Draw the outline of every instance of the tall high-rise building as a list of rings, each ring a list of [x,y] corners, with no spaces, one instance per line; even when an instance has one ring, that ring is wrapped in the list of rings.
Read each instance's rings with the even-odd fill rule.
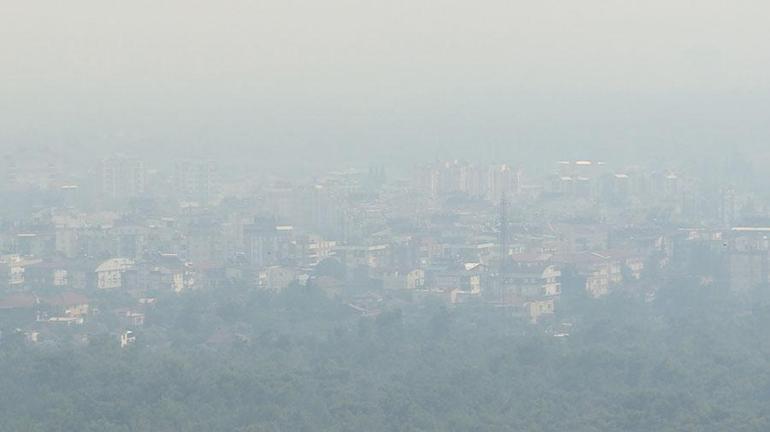
[[[196,202],[202,205],[206,205],[216,200],[218,193],[216,178],[216,164],[212,161],[204,161],[185,160],[177,163],[175,167],[174,180],[175,191],[180,199]]]
[[[3,174],[4,186],[7,187],[12,186],[16,184],[18,179],[18,169],[16,160],[13,156],[7,155],[4,159],[4,170]]]
[[[518,180],[519,176],[517,172],[513,171],[509,165],[505,164],[494,165],[489,168],[488,175],[487,199],[493,202],[499,202],[504,196],[518,192]]]
[[[290,253],[289,251],[294,233],[293,227],[289,226],[277,226],[274,221],[268,218],[255,218],[254,223],[244,227],[244,239],[246,250],[246,254],[249,264],[257,268],[281,264],[285,260],[289,257]]]
[[[145,168],[143,162],[138,159],[119,155],[104,159],[101,163],[101,192],[105,197],[116,200],[126,199],[138,196],[144,194],[145,190]]]

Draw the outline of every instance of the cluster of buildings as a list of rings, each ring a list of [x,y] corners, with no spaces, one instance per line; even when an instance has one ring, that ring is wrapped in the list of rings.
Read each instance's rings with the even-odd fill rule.
[[[113,155],[82,175],[24,175],[21,164],[9,164],[4,194],[19,205],[2,215],[0,230],[0,324],[3,330],[20,329],[31,342],[60,328],[85,325],[93,315],[108,316],[123,345],[133,344],[136,328],[145,324],[145,312],[160,297],[231,287],[279,292],[294,284],[317,288],[365,316],[377,315],[391,298],[416,302],[431,296],[455,305],[483,304],[538,322],[558,312],[560,302],[573,298],[597,299],[619,290],[652,299],[666,272],[675,267],[746,293],[769,282],[770,230],[759,223],[740,227],[739,220],[761,221],[768,213],[755,193],[726,183],[715,189],[696,175],[674,167],[619,167],[592,160],[561,161],[540,172],[505,164],[486,164],[446,161],[418,166],[408,175],[389,179],[382,167],[336,171],[308,178],[225,177],[211,160],[183,160],[158,168],[136,158]]]

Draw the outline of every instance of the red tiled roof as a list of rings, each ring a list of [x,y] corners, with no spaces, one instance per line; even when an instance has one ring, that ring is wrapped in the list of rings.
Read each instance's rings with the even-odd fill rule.
[[[579,252],[575,253],[563,253],[557,254],[552,257],[552,262],[567,264],[586,265],[603,263],[608,261],[611,258],[600,254],[588,252]]]
[[[20,293],[18,294],[13,294],[0,300],[0,309],[19,309],[32,308],[37,302],[37,297],[31,294]]]
[[[510,256],[513,262],[530,262],[528,263],[537,262],[543,262],[548,260],[552,255],[547,253],[529,252],[520,253],[514,254]]]
[[[66,292],[61,294],[43,299],[43,302],[52,306],[69,306],[87,304],[89,303],[89,299],[85,296],[77,293],[70,292]]]

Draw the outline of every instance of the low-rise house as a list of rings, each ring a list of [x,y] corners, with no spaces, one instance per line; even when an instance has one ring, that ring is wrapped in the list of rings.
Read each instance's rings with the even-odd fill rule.
[[[344,265],[350,268],[362,267],[375,268],[380,268],[389,264],[390,252],[389,244],[376,244],[374,245],[355,245],[339,246],[335,249],[336,255]]]
[[[124,330],[120,335],[120,344],[121,348],[125,348],[129,346],[134,344],[136,341],[136,337],[133,331],[129,330]]]
[[[38,262],[30,265],[24,269],[24,285],[31,289],[56,287],[60,288],[69,287],[75,283],[76,278],[75,273],[75,267],[78,267],[78,262],[74,260],[60,259],[52,259]]]
[[[501,278],[500,290],[501,300],[505,303],[513,301],[518,298],[535,299],[546,297],[558,297],[561,293],[561,271],[559,266],[547,261],[549,255],[514,255],[509,265],[505,266],[501,271],[500,280]]]
[[[610,259],[619,263],[621,267],[621,279],[617,282],[623,282],[627,278],[627,282],[640,280],[645,267],[645,258],[641,255],[628,250],[610,250],[601,252],[600,255],[607,257]]]
[[[27,322],[32,322],[35,318],[35,311],[39,303],[39,298],[31,293],[14,293],[0,299],[0,324],[17,326]]]
[[[465,291],[458,289],[454,289],[447,292],[448,294],[450,303],[455,304],[467,303],[476,300],[480,300],[481,298],[480,292]]]
[[[40,303],[47,309],[46,312],[50,315],[56,315],[70,317],[81,317],[89,314],[90,306],[90,300],[85,296],[81,294],[72,292],[66,292],[52,296],[46,297],[40,299]]]
[[[767,237],[770,233],[770,227],[733,227],[724,242],[727,255],[726,260],[727,274],[730,288],[733,292],[745,293],[762,286],[767,286],[770,282],[770,242]]]
[[[160,254],[152,257],[136,266],[136,284],[135,286],[138,290],[163,291],[171,290],[177,293],[196,288],[196,274],[191,263],[186,262],[182,260],[175,254]]]
[[[55,259],[38,262],[26,267],[24,273],[24,286],[32,289],[45,288],[57,288],[77,290],[89,290],[97,287],[97,274],[95,271],[99,264],[86,258],[77,260],[75,259]]]
[[[542,317],[554,314],[555,308],[555,303],[553,298],[545,298],[541,299],[528,301],[523,305],[529,316],[529,318],[533,323],[537,323]]]
[[[296,261],[303,265],[315,265],[324,260],[332,256],[337,245],[335,241],[326,240],[320,236],[307,234],[299,236],[295,242],[297,255]]]
[[[425,271],[420,268],[405,272],[394,271],[382,273],[383,288],[387,290],[409,290],[422,289],[425,284]]]
[[[140,327],[144,325],[145,317],[145,313],[126,308],[119,308],[115,312],[122,324],[122,325],[130,327]]]
[[[489,264],[497,250],[497,245],[491,241],[475,241],[470,244],[463,243],[446,245],[445,252],[449,257],[465,261],[476,262],[485,264]]]
[[[581,252],[595,250],[602,250],[607,249],[609,240],[609,227],[604,225],[584,223],[561,223],[557,224],[549,225],[552,234],[556,235],[562,244],[561,250],[568,252]]]
[[[486,266],[479,263],[463,263],[443,266],[434,266],[427,276],[426,284],[432,289],[447,292],[458,290],[476,295],[481,294],[482,278],[486,271]]]
[[[52,296],[40,298],[36,309],[36,322],[41,323],[75,325],[84,324],[84,316],[88,315],[90,308],[90,303],[88,298],[80,294],[71,292],[66,292]]]
[[[16,255],[5,255],[0,258],[0,289],[20,289],[24,286],[26,269],[31,266],[39,263],[43,260],[32,257],[27,257]]]
[[[259,272],[257,284],[259,288],[269,291],[279,292],[287,287],[296,280],[296,271],[290,268],[279,266],[270,266]]]
[[[230,279],[227,274],[227,267],[213,262],[198,262],[191,265],[191,270],[196,276],[196,287],[212,289],[216,289],[229,283]]]
[[[53,229],[49,227],[37,227],[27,232],[20,232],[16,233],[13,243],[13,251],[24,256],[47,256],[55,251],[55,234]]]
[[[623,278],[623,266],[620,260],[600,253],[592,252],[582,252],[578,253],[560,254],[554,256],[551,260],[566,268],[567,268],[584,281],[583,286],[587,294],[595,299],[606,295],[611,291],[612,287],[622,282]]]
[[[97,276],[97,289],[118,289],[123,287],[124,279],[124,273],[133,268],[135,263],[131,260],[126,258],[113,258],[102,262],[96,269],[95,272]]]
[[[510,294],[504,303],[500,302],[496,303],[497,307],[506,309],[515,317],[536,324],[544,318],[553,315],[555,311],[556,298],[552,297],[544,297],[527,299]]]

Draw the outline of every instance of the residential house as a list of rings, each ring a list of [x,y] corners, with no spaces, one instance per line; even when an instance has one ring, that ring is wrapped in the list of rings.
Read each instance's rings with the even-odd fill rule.
[[[288,267],[276,266],[271,266],[266,268],[259,273],[257,284],[259,288],[269,291],[278,292],[288,287],[292,282],[296,280],[297,275],[296,271]]]
[[[594,298],[605,296],[611,291],[612,287],[623,281],[623,265],[621,260],[601,253],[591,252],[580,252],[576,253],[556,254],[551,260],[576,275],[583,281],[583,287],[588,295]]]
[[[113,258],[102,262],[96,269],[95,272],[97,276],[97,289],[118,289],[123,287],[124,279],[124,274],[129,270],[133,268],[135,263],[131,260],[126,258]]]

